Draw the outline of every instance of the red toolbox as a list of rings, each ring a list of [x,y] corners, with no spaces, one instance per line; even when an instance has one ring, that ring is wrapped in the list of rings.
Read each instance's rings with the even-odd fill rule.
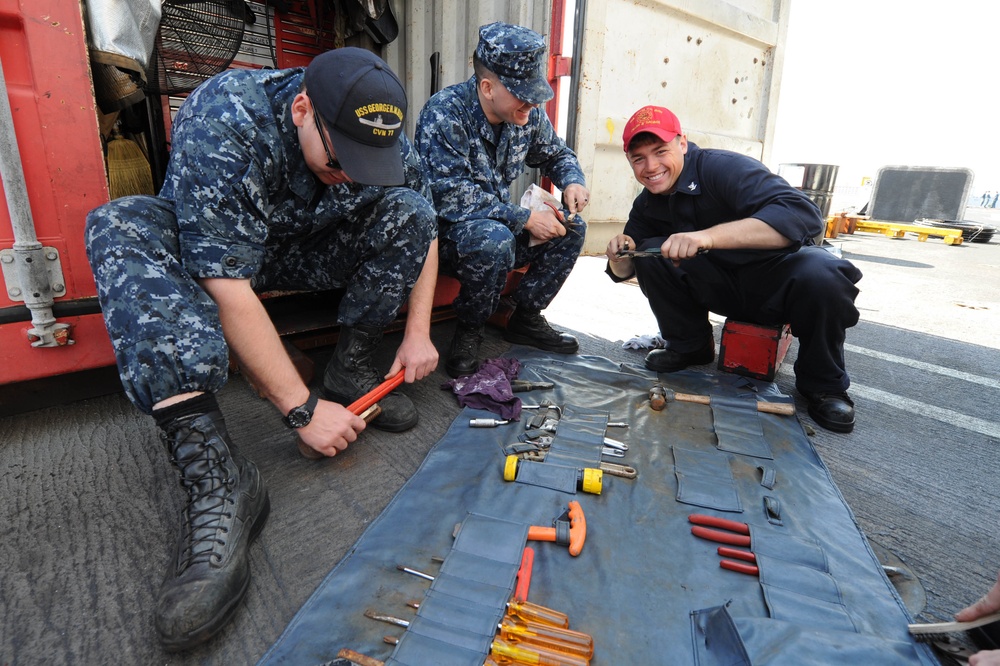
[[[792,340],[791,328],[788,324],[770,326],[736,321],[728,319],[724,324],[721,339],[718,366],[720,370],[766,381],[773,381]]]

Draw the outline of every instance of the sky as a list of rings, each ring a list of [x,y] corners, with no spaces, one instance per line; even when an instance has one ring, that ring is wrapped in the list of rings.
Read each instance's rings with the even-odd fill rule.
[[[950,0],[932,3],[925,0],[791,0],[788,35],[770,164],[774,170],[782,163],[838,164],[837,185],[860,185],[863,177],[875,178],[883,166],[964,167],[975,172],[971,193],[1000,189],[1000,4],[993,0]]]

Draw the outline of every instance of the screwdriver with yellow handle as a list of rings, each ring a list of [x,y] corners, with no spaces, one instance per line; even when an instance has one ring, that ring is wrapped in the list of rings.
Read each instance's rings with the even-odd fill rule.
[[[519,644],[500,638],[496,638],[491,645],[491,655],[501,664],[525,664],[543,666],[589,666],[589,657],[564,651],[562,644],[558,649],[552,646],[523,643]],[[370,608],[363,612],[366,617],[406,628],[410,626],[411,622],[407,620],[375,611]],[[392,637],[384,637],[384,641],[391,643],[398,642]]]
[[[520,662],[506,660],[501,662],[491,654],[488,654],[484,661],[483,666],[505,666],[509,664],[519,664],[523,662]],[[399,643],[399,639],[393,636],[384,636],[383,641],[391,645],[396,645]],[[380,665],[383,662],[379,662]]]
[[[523,621],[567,629],[569,628],[569,620],[567,615],[559,611],[526,601],[518,601],[512,598],[507,604],[506,614]]]
[[[515,664],[524,664],[538,666],[589,666],[589,659],[579,656],[555,651],[540,647],[533,646],[529,647],[517,645],[501,639],[495,639],[490,645],[490,653],[494,659],[502,665]]]
[[[526,627],[534,629],[540,629],[547,628],[568,630],[569,621],[566,615],[558,611],[526,601],[519,601],[512,598],[508,605],[503,619],[522,624]],[[416,601],[407,601],[405,605],[418,610],[421,602]],[[587,634],[583,634],[589,638]]]
[[[588,634],[563,628],[544,625],[534,622],[527,622],[506,615],[498,626],[500,637],[508,642],[532,649],[536,646],[576,655],[589,659],[593,657],[593,638]]]

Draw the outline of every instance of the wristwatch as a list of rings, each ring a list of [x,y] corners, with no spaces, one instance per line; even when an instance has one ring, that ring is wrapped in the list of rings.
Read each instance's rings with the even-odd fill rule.
[[[313,416],[314,410],[318,402],[318,396],[311,393],[306,403],[290,410],[283,419],[284,423],[290,428],[296,429],[304,427],[310,423]]]

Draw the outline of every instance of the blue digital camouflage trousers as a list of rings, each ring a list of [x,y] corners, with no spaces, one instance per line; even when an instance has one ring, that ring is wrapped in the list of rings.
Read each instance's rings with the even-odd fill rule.
[[[156,197],[137,196],[117,199],[89,213],[85,232],[88,255],[97,285],[98,296],[115,352],[122,383],[129,398],[141,410],[150,414],[154,404],[173,395],[195,391],[218,391],[226,382],[229,358],[215,303],[183,267],[176,218],[170,202]],[[318,290],[344,288],[337,321],[343,326],[369,325],[383,328],[393,321],[421,272],[428,248],[436,233],[436,217],[426,199],[409,188],[388,188],[384,196],[357,212],[354,217],[324,226],[310,235],[267,244],[263,265],[251,282],[256,292],[277,289]]]
[[[440,271],[461,281],[460,292],[453,305],[458,320],[466,326],[481,326],[497,309],[508,274],[512,269],[529,266],[511,297],[517,307],[542,311],[549,305],[568,277],[581,251],[585,239],[586,223],[577,215],[574,226],[568,228],[566,235],[529,248],[530,234],[523,232],[515,236],[504,223],[489,219],[473,220],[442,226],[439,239]]]

